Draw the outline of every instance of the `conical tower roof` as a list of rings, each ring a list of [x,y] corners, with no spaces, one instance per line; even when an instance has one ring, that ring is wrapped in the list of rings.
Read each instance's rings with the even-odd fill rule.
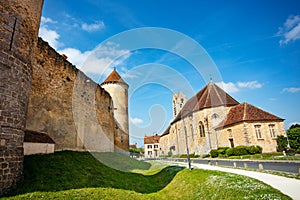
[[[128,86],[128,84],[124,81],[116,70],[116,68],[114,68],[114,69],[111,73],[101,84],[102,85],[111,83],[115,83],[124,84]]]
[[[173,121],[171,124],[172,124],[181,119],[185,117],[192,112],[195,112],[201,110],[205,108],[209,108],[221,106],[232,106],[237,105],[240,103],[237,101],[214,83],[212,80],[211,82],[202,89],[195,95],[190,99],[188,100],[177,116]]]

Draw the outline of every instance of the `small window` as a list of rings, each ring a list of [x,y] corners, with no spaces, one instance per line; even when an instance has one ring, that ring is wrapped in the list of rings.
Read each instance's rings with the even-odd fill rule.
[[[121,137],[121,143],[123,143],[124,139],[122,134]]]
[[[154,148],[158,148],[158,145],[154,145]]]
[[[205,134],[204,125],[202,121],[200,121],[199,124],[199,129],[200,137],[205,137]]]
[[[256,125],[254,126],[257,139],[263,139],[262,136],[261,129],[261,125]]]
[[[274,124],[270,124],[269,127],[269,131],[272,138],[276,138],[275,125]]]
[[[148,155],[152,155],[152,151],[148,151]]]
[[[181,103],[184,103],[184,99],[182,97],[181,99]]]
[[[232,129],[227,129],[228,135],[231,139],[232,136]]]
[[[150,149],[152,148],[152,145],[147,145],[147,148]]]

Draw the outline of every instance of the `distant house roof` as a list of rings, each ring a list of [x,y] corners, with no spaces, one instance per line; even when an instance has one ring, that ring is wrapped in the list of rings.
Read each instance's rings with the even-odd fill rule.
[[[52,138],[47,135],[47,134],[34,131],[26,130],[25,131],[24,142],[39,143],[48,143],[55,144],[55,143],[52,139]]]
[[[158,135],[154,135],[156,136],[144,136],[144,144],[150,144],[159,143],[160,136]]]
[[[207,85],[195,95],[186,102],[186,103],[176,117],[171,123],[172,124],[180,120],[188,115],[193,112],[195,112],[201,110],[205,108],[208,108],[220,106],[232,106],[237,105],[240,103],[237,101],[214,83],[212,81]]]
[[[121,77],[117,71],[116,72],[116,68],[114,68],[114,69],[111,73],[101,84],[102,85],[109,83],[119,83],[123,84],[128,85]]]
[[[136,149],[137,149],[137,148],[136,144],[131,144],[133,145],[129,145],[129,148]]]
[[[215,125],[214,129],[218,129],[237,123],[247,121],[283,121],[284,119],[278,117],[254,106],[245,102],[243,103],[235,106],[230,109],[225,120],[220,123],[216,126]]]

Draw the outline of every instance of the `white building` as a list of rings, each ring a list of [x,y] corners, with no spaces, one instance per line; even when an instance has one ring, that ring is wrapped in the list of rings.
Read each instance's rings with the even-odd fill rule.
[[[160,156],[160,148],[159,144],[160,136],[156,134],[155,136],[144,136],[144,154],[145,158],[156,158]]]

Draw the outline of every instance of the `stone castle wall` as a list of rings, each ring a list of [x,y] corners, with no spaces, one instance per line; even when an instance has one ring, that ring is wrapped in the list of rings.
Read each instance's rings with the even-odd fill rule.
[[[56,52],[48,43],[39,38],[37,48],[37,64],[33,66],[33,77],[29,103],[27,117],[26,129],[46,133],[55,141],[55,150],[62,150],[69,149],[76,150],[109,151],[114,151],[114,135],[116,131],[113,113],[113,103],[109,94],[97,84],[91,80],[73,65]]]
[[[0,3],[0,87],[0,195],[6,193],[10,188],[15,186],[22,179],[23,163],[23,149],[24,131],[26,120],[26,115],[32,76],[32,67],[35,62],[35,49],[40,21],[43,0],[1,0]]]
[[[113,113],[113,104],[111,96],[103,89],[61,56],[45,42],[37,36],[40,22],[43,0],[0,0],[0,118],[0,196],[6,193],[13,188],[22,180],[24,152],[23,148],[24,134],[25,129],[46,133],[56,142],[55,149],[60,150],[68,149],[77,150],[104,151],[128,150],[129,136],[117,128]]]

